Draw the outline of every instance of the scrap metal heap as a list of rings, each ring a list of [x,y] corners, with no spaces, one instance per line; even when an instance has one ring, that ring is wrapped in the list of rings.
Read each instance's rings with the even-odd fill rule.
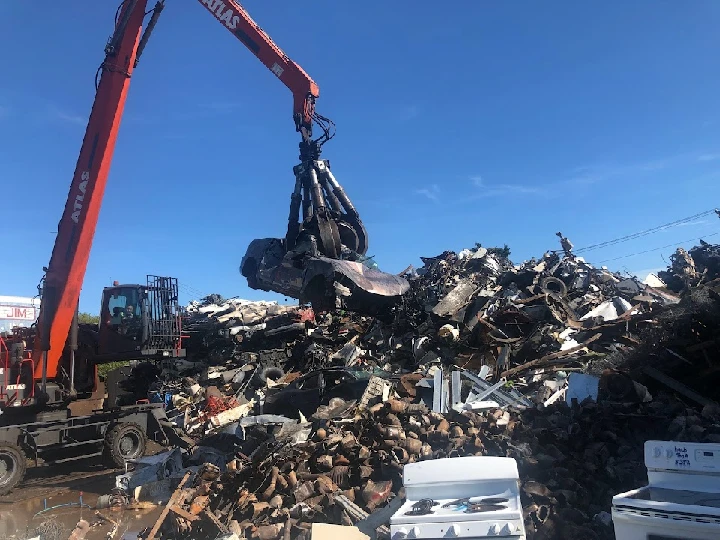
[[[612,495],[644,484],[643,442],[650,439],[720,443],[720,417],[717,355],[720,342],[720,246],[705,246],[677,254],[667,271],[652,279],[655,286],[590,265],[567,249],[563,255],[551,252],[515,267],[501,250],[480,248],[423,259],[424,267],[404,272],[411,286],[400,305],[384,320],[336,309],[323,313],[306,308],[237,300],[196,302],[189,306],[189,362],[160,375],[150,398],[167,402],[168,416],[198,442],[172,474],[178,489],[165,497],[169,511],[143,538],[214,538],[220,535],[263,539],[310,538],[313,522],[354,526],[370,536],[387,537],[387,521],[402,500],[402,466],[420,460],[473,455],[510,456],[519,463],[527,538],[608,539],[614,537],[610,513]],[[132,483],[132,473],[124,491],[142,500],[147,481]]]

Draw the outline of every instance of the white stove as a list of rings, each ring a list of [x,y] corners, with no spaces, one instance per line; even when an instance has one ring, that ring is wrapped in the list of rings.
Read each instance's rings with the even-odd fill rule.
[[[647,441],[644,448],[645,462],[648,473],[648,486],[613,496],[612,515],[617,540],[711,540],[720,538],[720,444],[674,442],[670,441]]]
[[[504,538],[525,540],[525,534],[519,490],[519,477],[516,461],[511,458],[471,456],[424,461],[405,465],[403,478],[406,495],[406,501],[390,519],[391,540],[458,538],[467,540],[489,538]]]

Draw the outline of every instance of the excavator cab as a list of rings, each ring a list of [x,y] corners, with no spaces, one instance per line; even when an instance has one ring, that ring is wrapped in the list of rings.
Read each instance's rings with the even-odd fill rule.
[[[146,285],[133,284],[122,285],[115,282],[112,287],[103,288],[98,341],[98,353],[96,359],[97,363],[128,360],[154,360],[168,358],[185,357],[185,351],[181,346],[181,323],[178,299],[178,283],[176,278],[148,275]]]

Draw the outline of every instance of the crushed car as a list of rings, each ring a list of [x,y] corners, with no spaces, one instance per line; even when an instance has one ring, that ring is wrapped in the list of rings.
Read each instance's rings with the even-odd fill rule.
[[[403,277],[381,271],[366,264],[366,260],[335,259],[307,254],[312,252],[297,250],[286,252],[282,239],[267,238],[252,240],[241,262],[240,271],[252,289],[277,292],[310,304],[318,311],[329,311],[340,307],[378,317],[387,316],[388,312],[401,301],[402,297],[409,289],[409,283]]]

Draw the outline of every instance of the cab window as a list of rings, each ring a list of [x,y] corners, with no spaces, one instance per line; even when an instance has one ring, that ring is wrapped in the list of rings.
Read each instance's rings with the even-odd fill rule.
[[[140,301],[138,289],[129,287],[125,288],[121,287],[108,291],[103,308],[103,312],[105,315],[105,320],[108,321],[111,328],[125,334],[128,326],[134,326],[135,320],[139,323],[141,316],[140,307]]]

